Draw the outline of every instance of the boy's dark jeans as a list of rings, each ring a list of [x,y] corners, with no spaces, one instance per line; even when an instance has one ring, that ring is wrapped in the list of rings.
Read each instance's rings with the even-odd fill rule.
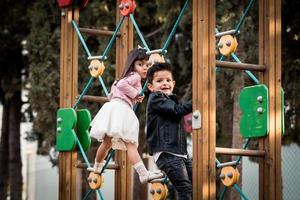
[[[165,172],[171,182],[177,191],[178,192],[179,200],[192,200],[192,162],[190,158],[187,159],[183,158],[167,153],[162,153],[156,163],[159,169],[160,169]]]

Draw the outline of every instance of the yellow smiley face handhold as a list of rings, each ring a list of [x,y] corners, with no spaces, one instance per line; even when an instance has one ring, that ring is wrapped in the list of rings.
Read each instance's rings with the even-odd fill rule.
[[[89,68],[91,76],[96,77],[94,78],[101,76],[103,73],[105,69],[104,63],[102,61],[96,60],[92,60],[88,68]]]
[[[151,183],[150,193],[152,197],[153,200],[165,200],[167,198],[168,190],[167,185],[163,183],[157,182],[153,182],[155,183]]]
[[[238,169],[234,168],[231,166],[225,166],[227,167],[223,167],[221,171],[220,177],[222,182],[225,186],[229,187],[233,185],[238,182],[240,176],[240,172],[239,174]]]
[[[100,188],[101,188],[103,181],[103,177],[99,174],[92,172],[89,175],[88,179],[88,183],[91,189],[96,190]]]
[[[218,48],[221,54],[225,56],[229,56],[232,53],[236,51],[238,45],[236,37],[234,37],[231,35],[225,35],[221,37],[217,46],[218,46]]]

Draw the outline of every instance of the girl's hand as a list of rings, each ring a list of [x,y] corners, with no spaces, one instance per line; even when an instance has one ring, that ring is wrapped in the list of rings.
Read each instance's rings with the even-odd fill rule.
[[[142,103],[143,100],[145,96],[143,95],[141,96],[139,94],[136,98],[136,101],[140,103]]]

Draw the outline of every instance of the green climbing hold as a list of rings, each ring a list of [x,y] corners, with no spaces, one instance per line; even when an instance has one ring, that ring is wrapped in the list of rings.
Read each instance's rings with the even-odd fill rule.
[[[269,132],[269,110],[268,89],[264,84],[259,85],[247,87],[242,90],[240,94],[240,106],[242,113],[240,124],[240,131],[243,137],[246,138],[261,137],[266,136]]]
[[[80,142],[85,152],[86,151],[90,148],[91,143],[91,139],[89,135],[89,125],[90,127],[91,117],[90,113],[87,109],[77,110],[77,135]]]
[[[57,111],[57,121],[56,140],[56,146],[57,150],[62,151],[73,151],[76,145],[76,137],[74,129],[76,122],[76,113],[74,109],[70,108],[62,108]]]

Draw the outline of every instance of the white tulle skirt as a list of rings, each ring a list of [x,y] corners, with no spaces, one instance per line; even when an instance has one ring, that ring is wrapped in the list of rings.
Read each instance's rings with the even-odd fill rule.
[[[112,148],[114,149],[127,150],[124,142],[128,143],[128,142],[136,144],[138,147],[139,122],[134,112],[131,107],[127,103],[120,99],[112,99],[111,101],[104,104],[98,112],[93,120],[92,119],[91,125],[90,136],[96,139],[101,142],[105,136],[112,137]]]

